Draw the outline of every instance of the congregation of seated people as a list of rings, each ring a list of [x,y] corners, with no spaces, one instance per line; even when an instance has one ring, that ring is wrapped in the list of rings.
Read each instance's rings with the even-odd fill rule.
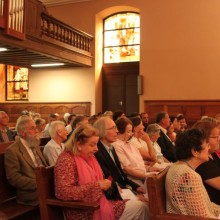
[[[167,112],[163,111],[157,113],[153,121],[149,122],[149,116],[147,112],[137,113],[127,116],[123,110],[109,111],[90,116],[65,113],[62,119],[57,113],[49,114],[47,120],[43,119],[39,113],[29,112],[25,110],[17,120],[15,129],[11,130],[8,125],[10,118],[6,112],[0,110],[0,142],[14,141],[5,152],[5,169],[8,182],[16,188],[17,203],[34,206],[38,205],[37,189],[35,171],[35,167],[42,166],[54,166],[55,196],[62,200],[92,202],[99,202],[100,208],[94,212],[64,208],[65,219],[121,219],[150,219],[150,214],[148,208],[148,199],[145,185],[148,177],[156,175],[167,167],[168,171],[166,180],[167,204],[167,212],[204,217],[218,218],[220,211],[220,127],[219,114],[214,118],[205,116],[194,124],[191,128],[187,127],[187,122],[184,114],[171,115]],[[133,200],[123,200],[121,189],[129,189],[137,199]],[[174,186],[181,187],[181,194],[185,199],[186,203],[178,202],[179,195]],[[187,181],[192,184],[191,195],[187,191]],[[188,175],[183,187],[181,177]],[[47,143],[41,144],[42,138],[47,138]],[[172,178],[175,172],[176,178]],[[195,211],[198,209],[203,211]]]

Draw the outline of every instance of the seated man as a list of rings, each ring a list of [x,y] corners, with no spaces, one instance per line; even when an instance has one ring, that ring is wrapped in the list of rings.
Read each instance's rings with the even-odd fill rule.
[[[9,118],[6,112],[2,111],[0,111],[0,142],[5,142],[14,141],[14,137],[16,133],[16,132],[11,131],[8,127],[7,128],[9,122]]]
[[[67,135],[68,133],[65,127],[65,123],[61,121],[54,121],[53,123],[52,121],[48,131],[50,135],[51,139],[45,146],[43,152],[44,155],[46,159],[50,166],[52,166],[56,164],[56,161],[60,153],[64,150],[64,146],[63,142],[67,139]]]
[[[57,115],[55,114],[50,114],[48,118],[48,123],[47,123],[43,132],[43,137],[50,137],[48,130],[52,121],[57,121]]]
[[[69,139],[69,138],[73,132],[76,128],[82,125],[89,124],[88,117],[85,115],[79,115],[81,116],[76,116],[73,121],[71,125],[72,129],[73,130],[69,133],[68,134],[67,139]]]
[[[46,160],[44,158],[40,150],[39,146],[40,140],[36,126],[34,121],[30,117],[19,120],[16,126],[16,128],[19,138],[11,145],[6,149],[5,154],[5,163],[6,175],[8,180],[10,184],[16,188],[16,196],[17,202],[23,204],[28,205],[32,205],[34,206],[38,204],[38,200],[36,184],[35,167],[40,166],[47,166]]]
[[[94,123],[94,127],[99,130],[100,141],[99,141],[97,145],[98,147],[98,151],[94,154],[97,159],[103,171],[105,178],[112,178],[114,182],[117,182],[120,187],[123,188],[131,188],[136,191],[141,192],[143,192],[143,189],[139,185],[128,179],[126,174],[124,173],[122,169],[117,155],[114,149],[115,148],[112,148],[111,144],[116,141],[117,135],[117,129],[115,124],[113,120],[108,117],[103,117],[99,119]],[[115,187],[113,186],[112,190],[114,191],[110,197],[112,199],[116,198],[119,196],[116,185]]]
[[[167,135],[167,129],[170,124],[170,120],[169,116],[167,112],[161,112],[157,113],[155,121],[159,126],[160,130],[160,136],[157,141],[158,145],[161,147],[161,151],[164,157],[171,162],[175,162],[176,160],[175,152],[175,148],[172,142],[168,136]]]

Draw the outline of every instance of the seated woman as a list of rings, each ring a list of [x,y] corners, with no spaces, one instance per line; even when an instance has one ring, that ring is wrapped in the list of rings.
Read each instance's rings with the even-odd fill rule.
[[[198,172],[202,178],[205,187],[207,191],[212,202],[216,203],[216,204],[220,205],[220,169],[219,164],[220,158],[216,157],[215,156],[215,151],[219,149],[219,143],[220,139],[219,132],[219,126],[217,122],[216,121],[204,119],[197,122],[193,127],[197,128],[203,132],[204,132],[205,136],[206,139],[210,146],[210,151],[209,160],[205,163],[201,164],[196,170],[196,172]]]
[[[148,170],[149,171],[160,171],[158,170],[160,169],[145,165],[144,161],[139,151],[129,140],[131,139],[132,135],[132,122],[127,118],[121,118],[115,121],[118,131],[118,133],[117,140],[112,144],[117,154],[123,170],[128,174],[128,178],[135,182],[141,186],[143,185],[145,178],[149,176]]]
[[[109,189],[111,185],[111,181],[107,179],[103,179],[103,173],[97,161],[94,156],[94,153],[98,150],[97,145],[99,139],[97,130],[90,125],[82,125],[75,129],[70,138],[65,145],[65,150],[59,156],[54,169],[55,179],[55,190],[56,196],[60,199],[68,201],[74,200],[92,203],[99,203],[101,208],[92,213],[87,210],[77,210],[69,208],[65,208],[64,212],[65,214],[66,220],[79,220],[83,219],[104,220],[102,219],[110,220],[114,220],[118,219],[122,220],[133,219],[148,219],[147,214],[147,208],[146,204],[138,200],[120,200],[110,201],[106,199],[104,192]]]
[[[155,152],[157,162],[160,163],[165,163],[163,162],[169,163],[169,162],[163,155],[161,151],[161,148],[157,142],[157,141],[160,136],[160,129],[159,125],[155,123],[156,124],[152,124],[148,125],[148,126],[146,131],[149,136],[149,137],[151,141],[151,143]]]
[[[133,136],[130,141],[134,146],[136,146],[140,153],[146,164],[152,164],[156,162],[156,156],[153,148],[149,137],[147,133],[144,132],[144,127],[142,123],[142,121],[140,117],[133,117],[129,119],[131,120],[133,127]]]
[[[194,128],[195,129],[190,129],[182,133],[178,134],[176,141],[176,156],[178,160],[177,162],[170,166],[166,177],[166,181],[165,185],[166,189],[166,202],[167,212],[172,213],[188,215],[203,217],[218,218],[220,214],[220,206],[217,205],[211,202],[206,190],[202,182],[200,175],[195,172],[195,169],[201,164],[209,160],[209,151],[210,147],[206,140],[204,133],[199,130]]]

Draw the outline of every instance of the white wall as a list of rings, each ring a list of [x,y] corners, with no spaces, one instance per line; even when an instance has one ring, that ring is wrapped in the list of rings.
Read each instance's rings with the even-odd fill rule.
[[[91,68],[63,68],[61,69],[52,69],[48,70],[38,69],[34,69],[30,70],[29,79],[29,101],[32,102],[79,102],[83,101],[87,102],[91,102],[91,114],[95,114],[95,109],[94,105],[95,101],[95,93],[94,84],[95,86],[94,77],[94,73],[91,72]]]

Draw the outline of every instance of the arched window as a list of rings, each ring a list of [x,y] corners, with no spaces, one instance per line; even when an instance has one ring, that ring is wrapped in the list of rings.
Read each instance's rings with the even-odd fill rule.
[[[104,20],[104,41],[103,39],[104,45],[104,63],[113,63],[126,62],[139,61],[140,53],[140,16],[138,13],[130,12],[123,12],[112,15]]]

